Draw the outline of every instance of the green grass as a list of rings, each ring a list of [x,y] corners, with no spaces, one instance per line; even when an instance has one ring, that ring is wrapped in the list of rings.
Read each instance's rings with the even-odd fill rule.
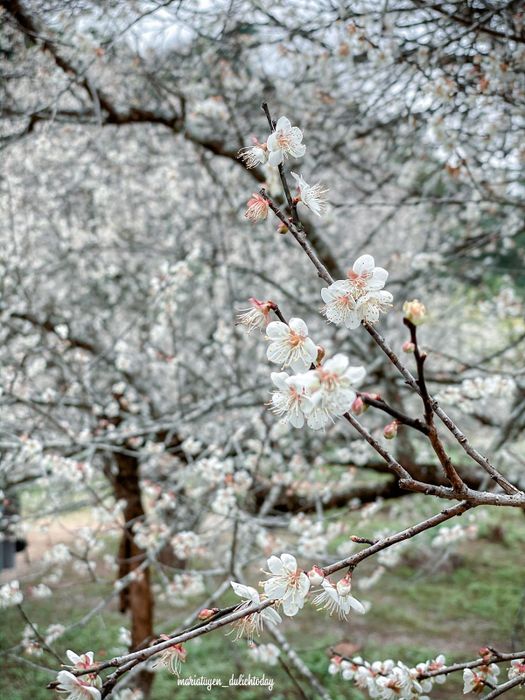
[[[520,511],[505,513],[490,508],[480,525],[481,539],[462,543],[452,561],[437,568],[432,565],[438,554],[430,547],[430,538],[422,537],[416,550],[407,551],[402,563],[386,573],[376,587],[367,591],[359,591],[359,577],[370,574],[375,565],[367,562],[355,574],[355,596],[372,604],[365,617],[355,615],[346,623],[332,620],[308,607],[296,618],[286,621],[283,630],[308,666],[325,684],[334,700],[366,698],[350,684],[327,674],[328,648],[344,640],[359,646],[359,654],[370,660],[392,658],[412,665],[447,649],[449,662],[475,658],[479,647],[489,644],[508,651],[525,583],[523,552],[525,540],[525,519]],[[195,676],[218,677],[227,686],[231,675],[248,674],[274,679],[273,693],[257,687],[207,689],[199,687],[179,686],[176,679],[164,670],[156,674],[152,700],[191,700],[202,697],[235,698],[253,700],[270,696],[284,700],[301,697],[283,668],[258,665],[248,655],[245,641],[236,642],[221,630],[187,644],[188,658],[182,669],[182,677]],[[72,573],[50,599],[24,601],[24,609],[42,631],[51,623],[66,623],[79,619],[108,594],[108,585],[76,582]],[[118,644],[119,627],[129,624],[112,603],[83,626],[71,630],[54,645],[61,658],[68,647],[76,651],[94,650],[97,659],[121,653]],[[53,695],[44,687],[55,676],[24,664],[13,657],[0,656],[0,699],[5,700],[49,700]],[[359,533],[366,536],[386,527],[391,531],[413,517],[398,508],[379,513],[371,522],[361,523]],[[23,624],[17,609],[3,610],[0,620],[0,648],[7,649],[19,641]],[[451,679],[444,686],[436,686],[431,696],[434,700],[444,700],[462,697],[461,678]],[[182,619],[188,611],[171,609],[164,605],[157,609],[157,631],[170,631],[163,626],[167,619]],[[58,662],[47,655],[25,659],[56,670]],[[314,697],[307,683],[299,679],[308,697]],[[521,698],[523,691],[513,691],[507,698]],[[417,510],[417,501],[411,501],[410,509]]]

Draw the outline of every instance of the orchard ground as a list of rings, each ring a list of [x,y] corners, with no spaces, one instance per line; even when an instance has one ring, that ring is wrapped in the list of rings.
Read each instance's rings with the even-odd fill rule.
[[[372,562],[359,567],[355,576],[355,596],[372,604],[366,616],[353,615],[348,622],[327,621],[324,615],[307,606],[300,615],[287,621],[281,628],[314,673],[322,680],[334,700],[366,698],[351,684],[328,674],[328,648],[346,642],[367,660],[394,658],[411,665],[448,650],[447,662],[474,659],[480,646],[491,645],[504,652],[525,646],[525,574],[522,561],[525,542],[525,518],[521,510],[507,513],[488,508],[479,519],[477,540],[461,542],[450,549],[436,548],[426,541],[404,551],[400,563],[388,570],[377,585],[367,590],[359,589],[359,578],[369,576],[378,564]],[[201,676],[220,678],[227,686],[232,675],[265,676],[274,680],[272,698],[304,698],[281,666],[260,665],[251,659],[245,643],[220,630],[187,644],[188,657],[180,677]],[[79,620],[112,592],[108,582],[90,581],[69,569],[50,599],[24,601],[24,610],[42,631],[50,624]],[[118,640],[120,627],[129,621],[117,611],[116,598],[104,610],[60,638],[53,646],[62,657],[69,647],[77,652],[93,650],[97,659],[125,652]],[[49,700],[53,694],[44,687],[54,676],[36,668],[35,663],[56,670],[56,661],[45,654],[40,657],[25,656],[27,664],[4,654],[0,658],[0,697],[4,700]],[[45,534],[37,521],[28,535],[30,561],[18,554],[18,573],[23,584],[38,582],[37,572],[41,571],[40,557],[49,544],[75,537],[75,531],[88,522],[89,511],[82,510],[63,515]],[[250,700],[269,696],[268,690],[255,687],[210,689],[180,685],[165,669],[158,671],[151,700],[188,700],[198,697],[236,698]],[[366,523],[360,521],[358,534],[367,537],[383,529],[391,530],[406,523],[401,503],[386,505]],[[0,635],[2,650],[18,643],[24,623],[17,608],[2,611]],[[182,609],[158,604],[156,631],[167,632],[200,604],[196,599]],[[435,685],[431,697],[440,700],[463,697],[460,674],[441,685]],[[407,505],[412,512],[427,512],[428,504],[413,496]],[[263,576],[255,567],[247,577],[253,585]],[[307,698],[314,697],[307,683],[299,679]],[[523,689],[508,693],[509,698],[522,697]],[[449,620],[462,620],[461,627],[451,626]],[[260,642],[274,641],[268,634]],[[4,572],[2,579],[6,580],[13,572]],[[109,552],[115,543],[107,542]]]

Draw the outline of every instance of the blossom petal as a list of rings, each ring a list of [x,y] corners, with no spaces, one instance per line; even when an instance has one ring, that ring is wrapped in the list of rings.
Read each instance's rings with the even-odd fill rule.
[[[280,339],[284,338],[288,336],[290,331],[287,325],[280,321],[273,321],[268,324],[266,330],[266,334],[269,338],[274,339]]]
[[[308,336],[308,329],[306,324],[303,319],[297,318],[291,318],[289,322],[289,327],[295,332],[304,337]]]
[[[286,117],[285,116],[281,116],[278,120],[276,126],[276,131],[289,131],[292,129],[290,120]]]
[[[296,558],[292,555],[287,553],[283,553],[281,557],[282,562],[285,570],[289,573],[295,573],[297,570],[297,562]]]
[[[271,573],[277,576],[285,574],[285,569],[283,563],[279,557],[272,555],[267,561],[268,568]]]
[[[364,273],[372,272],[374,268],[375,264],[374,258],[370,255],[366,254],[359,257],[355,262],[352,269],[356,274],[361,275]]]

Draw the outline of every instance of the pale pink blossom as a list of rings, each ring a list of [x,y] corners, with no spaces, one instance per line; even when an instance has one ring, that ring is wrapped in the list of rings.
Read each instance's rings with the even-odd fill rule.
[[[300,198],[300,201],[314,213],[318,216],[322,215],[326,208],[326,195],[328,190],[318,183],[314,185],[309,185],[301,175],[291,172],[292,177],[296,180]]]
[[[253,223],[258,223],[258,222],[266,219],[268,215],[269,205],[266,199],[259,194],[253,193],[247,204],[247,209],[245,213],[246,218]]]
[[[78,677],[68,671],[64,670],[58,673],[56,690],[60,693],[67,693],[67,700],[101,700],[101,694],[99,689],[93,685],[93,682],[100,683],[100,678],[96,677],[95,681],[80,676]]]
[[[290,366],[294,372],[301,372],[307,370],[315,361],[317,357],[317,346],[308,336],[308,329],[306,324],[301,318],[291,318],[288,324],[278,321],[269,323],[266,331],[267,337],[271,342],[267,350],[267,356],[270,361],[280,365],[284,368]]]
[[[251,307],[242,311],[237,318],[237,324],[246,326],[249,334],[253,329],[262,330],[268,325],[270,313],[273,306],[272,302],[267,301],[265,302],[259,300],[254,297],[250,297]]]
[[[277,121],[275,131],[268,137],[267,146],[269,150],[269,156],[268,161],[270,165],[276,166],[282,163],[286,157],[300,158],[305,154],[306,146],[302,143],[303,135],[301,131],[298,127],[292,127],[291,122],[284,116]]]
[[[300,375],[295,376],[291,376],[284,372],[279,373],[271,373],[271,380],[278,389],[272,393],[271,404],[273,412],[280,416],[283,423],[290,423],[293,427],[300,428],[304,425],[304,410],[305,406],[310,400],[306,393],[305,384]]]
[[[288,616],[294,616],[303,606],[310,587],[310,582],[306,573],[298,568],[297,561],[292,555],[285,553],[280,556],[282,557],[273,556],[268,559],[267,564],[269,571],[272,576],[263,584],[265,593],[271,600],[278,600],[282,602],[283,610],[284,614]]]
[[[267,607],[259,612],[255,612],[240,619],[234,623],[234,627],[237,631],[236,638],[245,637],[252,641],[254,635],[260,635],[263,629],[265,623],[277,625],[282,622],[282,618],[273,607]],[[255,588],[231,581],[231,585],[235,593],[245,601],[238,607],[239,610],[261,604],[261,599],[259,593]]]

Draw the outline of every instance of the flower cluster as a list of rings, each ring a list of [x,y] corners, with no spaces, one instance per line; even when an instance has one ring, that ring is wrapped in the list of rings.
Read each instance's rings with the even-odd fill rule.
[[[266,664],[274,666],[278,663],[280,652],[279,648],[275,645],[271,643],[266,644],[254,645],[250,646],[249,652],[252,659],[260,663]]]
[[[497,679],[501,669],[494,663],[487,665],[483,665],[473,669],[468,668],[464,669],[463,676],[463,681],[464,685],[463,692],[465,694],[472,692],[477,693],[481,693],[488,687],[495,686],[497,683]]]
[[[443,683],[446,679],[446,675],[438,675],[427,678],[422,677],[430,672],[438,671],[445,666],[445,658],[441,655],[434,660],[419,664],[411,669],[401,662],[396,663],[392,660],[378,661],[370,663],[357,656],[351,660],[335,655],[330,659],[329,673],[333,675],[341,674],[344,680],[353,681],[358,688],[367,691],[371,698],[378,698],[382,700],[425,700],[434,683]]]
[[[265,144],[255,141],[254,145],[241,151],[241,157],[247,167],[251,168],[268,163],[269,165],[278,166],[289,156],[296,158],[303,157],[306,151],[306,147],[302,142],[303,136],[302,132],[298,127],[292,126],[290,120],[284,116],[277,121],[274,131],[270,135]]]
[[[508,671],[508,675],[509,681],[520,676],[524,676],[523,677],[525,683],[525,658],[521,659],[516,659],[511,661],[511,665]]]
[[[380,313],[386,312],[391,305],[393,300],[392,294],[383,289],[389,273],[381,267],[376,267],[374,259],[371,255],[362,255],[355,262],[352,268],[347,274],[347,280],[337,280],[328,287],[321,290],[321,295],[325,304],[323,312],[327,319],[334,324],[344,326],[349,329],[357,328],[361,322],[375,323],[379,318]]]
[[[291,376],[284,372],[271,374],[271,378],[278,391],[273,392],[271,400],[272,411],[279,415],[284,423],[288,422],[295,427],[302,427],[306,418],[308,426],[315,430],[322,429],[336,418],[349,411],[356,397],[354,388],[365,377],[365,369],[361,367],[350,367],[347,356],[338,354],[323,364],[307,372]]]
[[[0,587],[0,608],[6,609],[5,608],[21,604],[23,600],[23,595],[20,589],[19,582],[15,580],[5,584]]]

